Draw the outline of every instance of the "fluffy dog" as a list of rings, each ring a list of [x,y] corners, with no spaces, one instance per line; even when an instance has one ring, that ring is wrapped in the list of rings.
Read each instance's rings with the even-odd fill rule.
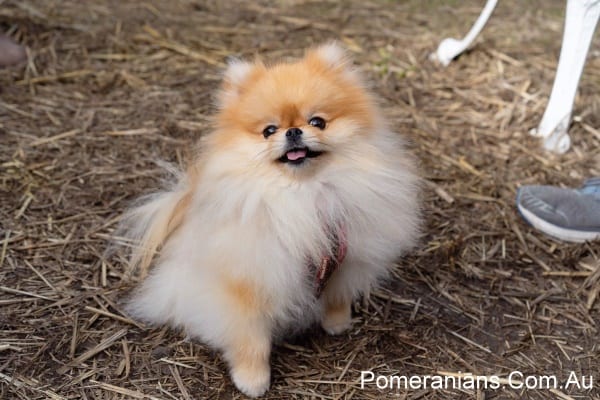
[[[329,334],[339,334],[351,326],[351,302],[387,275],[394,261],[416,243],[420,219],[417,176],[414,163],[400,136],[389,129],[372,97],[341,47],[332,42],[311,50],[300,61],[267,65],[260,62],[233,61],[225,72],[212,132],[201,138],[198,155],[185,173],[178,175],[172,189],[152,195],[128,214],[124,224],[130,237],[138,242],[130,262],[148,272],[130,300],[128,309],[132,316],[153,324],[167,324],[185,329],[186,333],[222,351],[236,387],[249,396],[261,396],[271,384],[269,359],[273,340],[318,321]]]

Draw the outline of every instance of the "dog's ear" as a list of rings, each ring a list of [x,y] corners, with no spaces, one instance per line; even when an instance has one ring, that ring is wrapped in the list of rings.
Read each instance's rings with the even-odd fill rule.
[[[235,58],[230,58],[227,63],[227,67],[224,73],[224,84],[232,86],[239,86],[243,84],[251,73],[254,67],[253,63]]]
[[[308,60],[319,63],[329,69],[343,70],[352,71],[352,61],[346,49],[337,42],[335,41],[331,41],[317,47],[308,51],[306,56]]]
[[[225,69],[219,99],[219,106],[223,106],[230,101],[238,97],[242,92],[246,84],[257,77],[257,74],[264,70],[264,65],[259,59],[254,62],[250,62],[231,57],[228,61],[227,69]]]

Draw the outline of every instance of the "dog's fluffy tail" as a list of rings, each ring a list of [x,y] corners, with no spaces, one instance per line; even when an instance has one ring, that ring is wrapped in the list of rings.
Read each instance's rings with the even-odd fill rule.
[[[154,257],[171,233],[182,223],[192,198],[192,186],[190,182],[190,177],[169,167],[176,180],[177,184],[169,190],[149,195],[141,198],[138,204],[124,214],[117,235],[126,238],[130,248],[129,264],[132,272],[137,270],[142,278],[146,276]]]

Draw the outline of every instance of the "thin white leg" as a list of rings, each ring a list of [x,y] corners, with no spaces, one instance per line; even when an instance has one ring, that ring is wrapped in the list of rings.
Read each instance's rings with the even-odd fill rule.
[[[465,50],[466,50],[479,34],[487,22],[497,4],[497,0],[487,0],[487,2],[476,22],[466,36],[461,40],[450,38],[443,39],[436,52],[432,56],[439,61],[442,65],[447,66],[451,61]]]
[[[571,141],[568,132],[575,97],[578,85],[584,66],[595,28],[600,16],[600,0],[567,0],[565,25],[561,50],[555,79],[547,107],[538,128],[531,131],[532,135],[544,138],[544,147],[548,150],[558,153],[564,153],[569,149]]]

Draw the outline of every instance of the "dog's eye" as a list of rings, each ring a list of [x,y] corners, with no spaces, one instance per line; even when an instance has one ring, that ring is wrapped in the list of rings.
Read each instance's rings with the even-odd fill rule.
[[[276,133],[278,129],[277,126],[273,125],[269,125],[263,129],[263,136],[266,138]]]
[[[314,117],[309,120],[309,125],[316,127],[322,130],[325,129],[326,125],[326,121],[323,118],[319,117]]]

